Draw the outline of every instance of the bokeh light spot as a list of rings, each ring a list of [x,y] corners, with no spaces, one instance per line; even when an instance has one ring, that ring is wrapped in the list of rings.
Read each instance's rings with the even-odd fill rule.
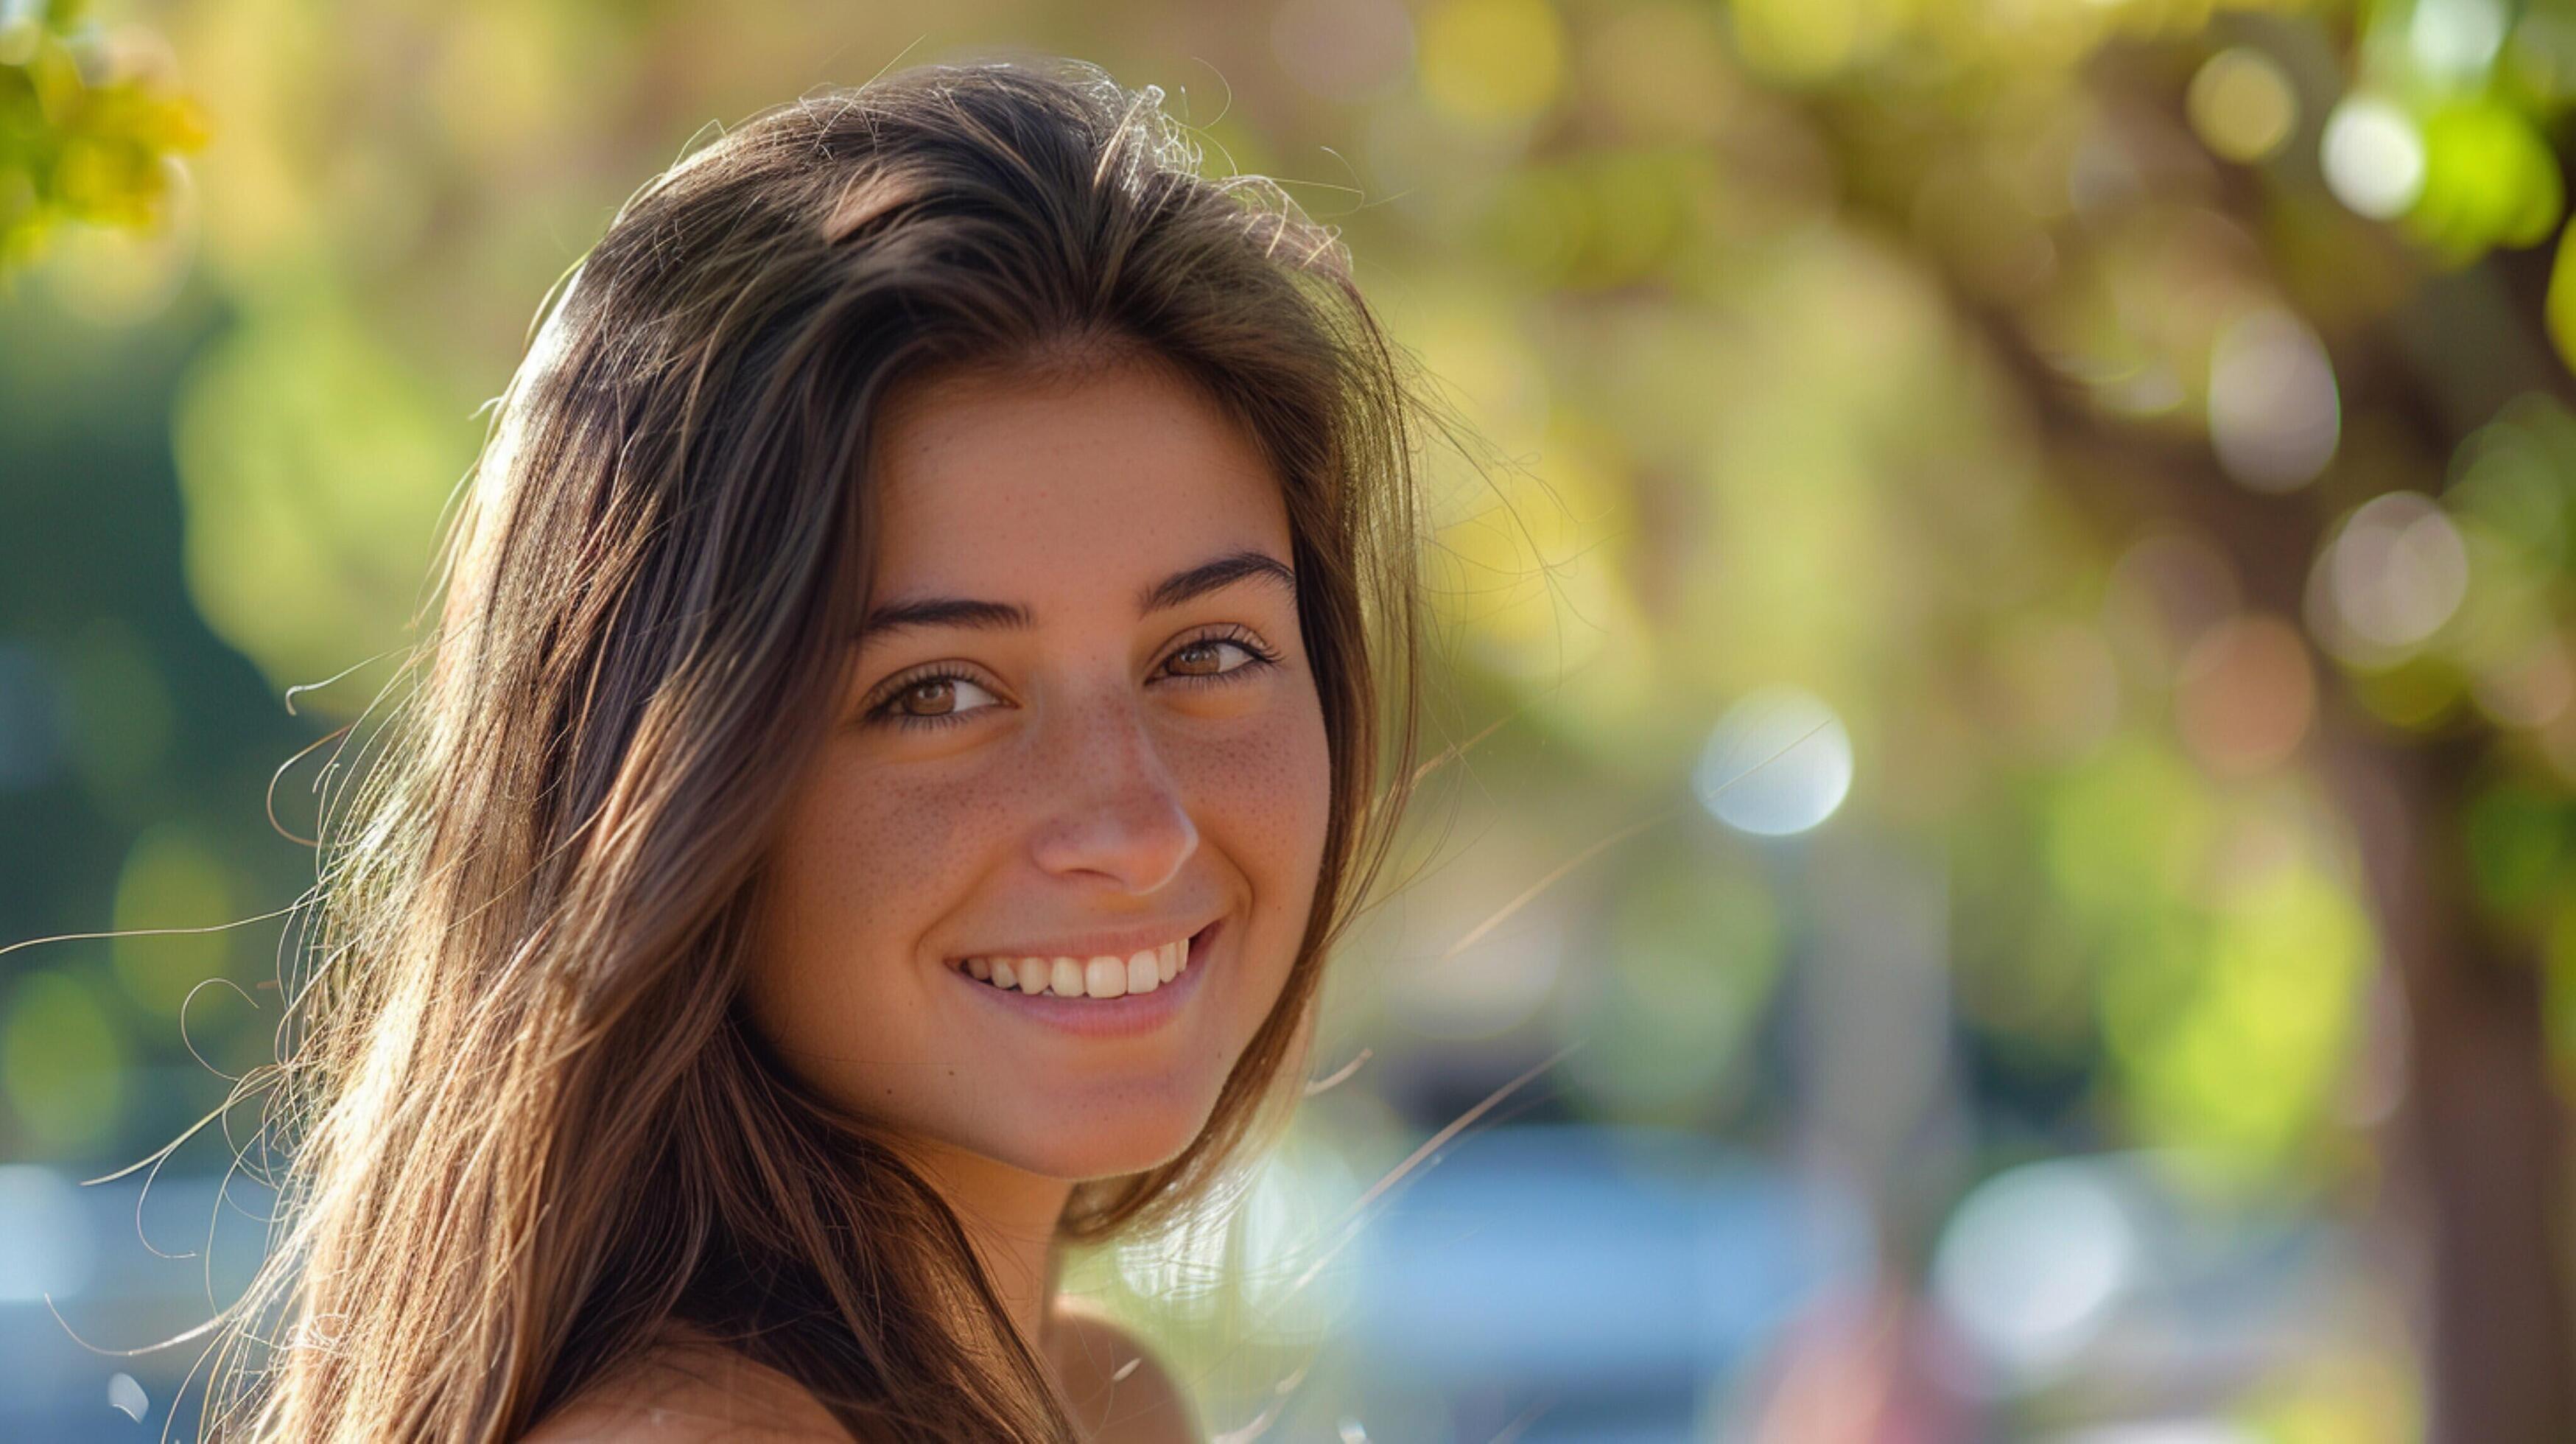
[[[103,1140],[118,1120],[130,1074],[128,1050],[111,1014],[83,983],[61,973],[48,971],[23,976],[9,997],[5,1018],[0,1018],[0,1086],[31,1140],[41,1148],[68,1152]]]
[[[1775,685],[1744,697],[1723,716],[1709,739],[1694,777],[1698,796],[1713,817],[1740,831],[1760,835],[1789,835],[1812,829],[1834,813],[1847,795],[1853,776],[1853,751],[1848,731],[1834,709],[1805,689]]]
[[[51,1170],[35,1165],[0,1165],[0,1303],[34,1304],[49,1296],[58,1301],[77,1294],[88,1284],[93,1266],[93,1247],[74,1185]]]
[[[183,825],[164,823],[145,832],[130,851],[116,887],[115,926],[119,931],[205,928],[231,921],[232,889],[227,872],[210,847]],[[139,932],[112,941],[113,966],[120,986],[138,1004],[165,1017],[175,1017],[191,989],[208,978],[222,976],[231,945],[224,932]]]
[[[2136,1229],[2118,1193],[2085,1162],[2064,1160],[2017,1167],[1985,1182],[1961,1204],[1938,1245],[1932,1269],[1935,1298],[1989,1360],[2015,1374],[2040,1374],[2057,1367],[2096,1335],[2111,1305],[2132,1281],[2140,1250]]]
[[[1254,1167],[1240,1192],[1221,1189],[1185,1209],[1168,1227],[1131,1236],[1117,1245],[1111,1258],[1119,1281],[1138,1298],[1157,1301],[1183,1317],[1205,1319],[1220,1310],[1249,1307],[1258,1311],[1264,1336],[1318,1339],[1347,1302],[1355,1281],[1348,1270],[1327,1267],[1308,1280],[1305,1275],[1363,1190],[1343,1156],[1302,1129],[1294,1129]]]
[[[2572,668],[2565,650],[2555,637],[2534,641],[2510,657],[2482,671],[2473,683],[2473,694],[2480,708],[2501,725],[2529,728],[2545,727],[2560,717],[2576,699],[2576,668]]]
[[[2424,186],[2407,216],[2410,231],[2463,264],[2497,245],[2524,247],[2546,241],[2562,214],[2565,197],[2557,159],[2546,137],[2520,111],[2501,103],[2481,100],[2446,105],[2422,125],[2425,162]]]
[[[2267,492],[2289,491],[2313,479],[2333,457],[2340,436],[2340,401],[2332,368],[2320,342],[2302,321],[2285,310],[2267,307],[2248,312],[2224,329],[2213,344],[2208,399],[2208,422],[2213,446],[2228,475],[2251,489]]]
[[[2395,105],[2375,97],[2356,95],[2339,104],[2328,118],[2322,142],[2321,162],[2329,188],[2350,209],[2371,219],[2389,220],[2408,211],[2421,193],[2425,176],[2425,151],[2421,134],[2414,121]]]
[[[2404,650],[2423,642],[2456,612],[2467,592],[2469,573],[2467,552],[2459,530],[2439,504],[2421,493],[2400,490],[2377,497],[2356,509],[2339,530],[2322,561],[2337,622],[2367,648]]]
[[[2426,73],[2458,79],[2468,79],[2483,75],[2491,66],[2506,37],[2506,15],[2497,0],[2416,0],[2407,34],[2408,45]]]
[[[2307,733],[2315,713],[2315,683],[2305,644],[2296,628],[2278,618],[2258,615],[2234,619],[2208,631],[2185,657],[2176,677],[2176,722],[2187,747],[2209,769],[2223,775],[2241,775],[2264,770],[2286,759]]]
[[[2299,116],[2295,94],[2279,66],[2261,51],[2240,45],[2218,53],[2203,65],[2191,81],[2186,98],[2187,112],[2197,132],[2216,155],[2242,163],[2253,163],[2274,154],[2289,137]]]

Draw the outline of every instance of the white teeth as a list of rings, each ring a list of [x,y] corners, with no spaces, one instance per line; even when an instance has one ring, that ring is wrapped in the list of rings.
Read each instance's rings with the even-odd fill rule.
[[[1126,965],[1122,959],[1113,955],[1099,955],[1089,959],[1084,968],[1084,977],[1087,995],[1096,998],[1111,998],[1123,995],[1126,990]]]
[[[1006,990],[1071,997],[1108,998],[1153,991],[1187,970],[1189,942],[1184,938],[1122,957],[1105,954],[1089,958],[976,956],[963,959],[959,965],[969,976]]]

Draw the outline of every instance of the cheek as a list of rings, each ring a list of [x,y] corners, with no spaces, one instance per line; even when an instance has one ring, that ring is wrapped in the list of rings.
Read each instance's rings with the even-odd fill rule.
[[[934,901],[954,879],[973,842],[1001,825],[1000,800],[977,788],[907,776],[904,770],[828,765],[799,793],[775,859],[782,880],[795,879],[798,896],[823,905],[844,924],[866,918],[874,938],[889,938],[905,919],[905,905]]]
[[[1321,866],[1331,800],[1330,756],[1320,706],[1310,700],[1304,707],[1282,709],[1275,720],[1211,746],[1198,760],[1204,771],[1195,783],[1204,843],[1222,851],[1250,885],[1254,909],[1249,939],[1260,951],[1254,961],[1267,980],[1263,1001],[1275,994],[1302,938]]]
[[[923,1013],[928,977],[914,947],[975,867],[973,840],[995,827],[995,808],[977,789],[911,783],[896,770],[871,769],[827,752],[797,787],[767,862],[747,980],[751,1010],[771,1037],[792,1052],[827,1053],[846,1059],[901,1052]]]

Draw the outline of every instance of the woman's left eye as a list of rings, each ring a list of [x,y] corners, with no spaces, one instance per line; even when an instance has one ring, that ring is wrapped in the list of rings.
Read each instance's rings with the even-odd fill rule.
[[[1167,666],[1179,666],[1176,677],[1193,683],[1228,679],[1245,672],[1275,663],[1278,657],[1245,636],[1219,635],[1193,640],[1174,652]],[[1244,660],[1230,665],[1225,665],[1223,648],[1242,654]],[[1192,658],[1205,658],[1208,664],[1201,668]]]

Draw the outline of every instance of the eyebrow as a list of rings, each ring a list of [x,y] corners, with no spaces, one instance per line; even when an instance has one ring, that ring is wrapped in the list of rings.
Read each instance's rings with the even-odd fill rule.
[[[1031,629],[1035,622],[1030,610],[1021,604],[959,598],[925,597],[890,602],[873,609],[860,626],[860,639],[871,639],[906,630],[946,627],[994,631]],[[1143,589],[1136,600],[1139,616],[1166,610],[1247,579],[1266,579],[1286,589],[1292,599],[1296,594],[1296,576],[1288,566],[1258,549],[1244,548],[1179,572]]]

